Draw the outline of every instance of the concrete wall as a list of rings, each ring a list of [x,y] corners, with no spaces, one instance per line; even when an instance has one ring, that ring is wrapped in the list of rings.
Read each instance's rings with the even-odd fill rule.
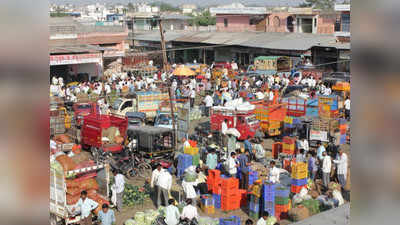
[[[319,15],[317,21],[317,33],[322,34],[333,34],[334,32],[335,25],[336,19],[336,14],[328,14],[324,15]]]
[[[272,13],[266,17],[266,31],[269,32],[287,32],[286,26],[287,24],[287,17],[291,15],[290,14],[286,12],[275,12],[277,13]]]
[[[256,29],[256,25],[250,25],[250,16],[248,15],[217,15],[216,22],[217,31],[233,32],[250,31],[255,31]],[[224,23],[224,19],[228,19],[228,25],[226,28]]]

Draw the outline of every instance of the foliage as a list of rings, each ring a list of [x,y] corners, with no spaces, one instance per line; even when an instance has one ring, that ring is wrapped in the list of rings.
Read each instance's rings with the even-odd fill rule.
[[[193,18],[189,21],[189,25],[194,26],[194,25],[198,26],[202,26],[215,25],[216,23],[216,17],[212,16],[211,15],[209,11],[206,11],[201,14],[202,15],[196,16],[191,15]]]
[[[145,190],[147,189],[143,187],[134,186],[130,184],[125,184],[125,188],[123,198],[123,204],[126,206],[130,207],[134,206],[138,204],[143,204],[145,199],[149,198],[150,196],[149,191]]]
[[[50,17],[65,17],[70,16],[70,14],[63,12],[51,12],[50,15]]]
[[[165,12],[167,11],[172,12],[176,12],[181,10],[177,7],[175,7],[172,5],[167,3],[161,2],[154,2],[149,5],[153,7],[156,6],[158,6],[159,7],[161,12]]]
[[[303,7],[312,7],[316,9],[328,10],[332,10],[336,1],[334,0],[304,0],[306,1],[298,6]]]

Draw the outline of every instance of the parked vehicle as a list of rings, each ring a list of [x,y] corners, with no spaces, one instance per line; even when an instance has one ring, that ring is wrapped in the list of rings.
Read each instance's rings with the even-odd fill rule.
[[[211,131],[221,131],[221,126],[222,122],[226,119],[228,120],[227,125],[228,128],[235,128],[240,134],[237,140],[245,140],[249,138],[253,138],[257,130],[260,126],[259,122],[254,114],[254,110],[243,111],[235,110],[231,110],[225,107],[212,107],[210,119],[211,123]]]
[[[287,113],[287,106],[284,102],[283,104],[260,104],[256,105],[255,113],[256,119],[258,119],[260,122],[261,131],[265,134],[269,136],[277,136],[281,134],[282,132],[281,127],[282,129],[282,125]]]
[[[68,179],[72,174],[76,176],[92,172],[97,172],[96,176],[95,178],[99,186],[97,193],[104,199],[108,200],[109,193],[110,191],[109,187],[110,179],[110,169],[108,164],[99,164],[97,165],[70,171],[61,171],[51,166],[50,169],[50,225],[66,224],[64,225],[80,223],[80,216],[74,214],[70,211],[71,207],[67,205],[67,188],[66,183]]]
[[[141,112],[126,112],[125,116],[127,117],[128,121],[128,130],[131,127],[137,127],[144,126],[145,124],[145,120],[146,116],[145,113]]]
[[[116,115],[102,115],[92,111],[92,113],[84,117],[83,121],[83,125],[81,130],[81,134],[82,148],[87,149],[91,148],[91,152],[96,162],[102,159],[100,157],[104,152],[116,153],[120,153],[123,149],[124,145],[123,145],[126,138],[126,132],[128,125],[128,118]]]
[[[76,103],[73,105],[74,117],[76,126],[79,128],[81,127],[83,122],[83,118],[88,115],[89,115],[92,110],[92,106],[97,107],[97,105],[93,103],[86,102],[84,103]]]
[[[281,73],[286,72],[290,72],[292,67],[292,61],[290,57],[284,56],[259,56],[254,59],[254,65],[249,65],[248,70],[247,68],[247,73],[255,73],[268,75],[272,75]]]

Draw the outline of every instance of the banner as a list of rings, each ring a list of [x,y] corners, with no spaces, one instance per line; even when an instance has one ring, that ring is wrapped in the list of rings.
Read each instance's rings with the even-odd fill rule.
[[[310,138],[308,139],[313,140],[317,140],[325,142],[329,141],[328,140],[328,136],[327,131],[322,131],[310,130]]]

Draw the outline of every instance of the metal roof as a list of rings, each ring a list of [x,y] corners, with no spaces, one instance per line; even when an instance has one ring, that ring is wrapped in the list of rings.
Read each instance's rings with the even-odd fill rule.
[[[116,49],[110,48],[101,47],[93,45],[84,44],[82,45],[69,45],[49,46],[49,53],[52,54],[57,54],[76,53],[86,53],[84,52],[93,53],[98,53],[102,51],[117,51]]]
[[[346,49],[349,48],[349,45],[336,43],[336,39],[334,35],[324,34],[291,33],[267,32],[217,32],[199,31],[195,32],[181,31],[167,31],[165,34],[166,41],[187,42],[195,43],[235,45],[247,47],[287,50],[295,50],[304,51],[309,49],[314,46],[335,46]],[[160,35],[158,31],[156,32],[153,31],[140,34],[136,34],[133,38],[134,40],[153,41],[160,41]]]

